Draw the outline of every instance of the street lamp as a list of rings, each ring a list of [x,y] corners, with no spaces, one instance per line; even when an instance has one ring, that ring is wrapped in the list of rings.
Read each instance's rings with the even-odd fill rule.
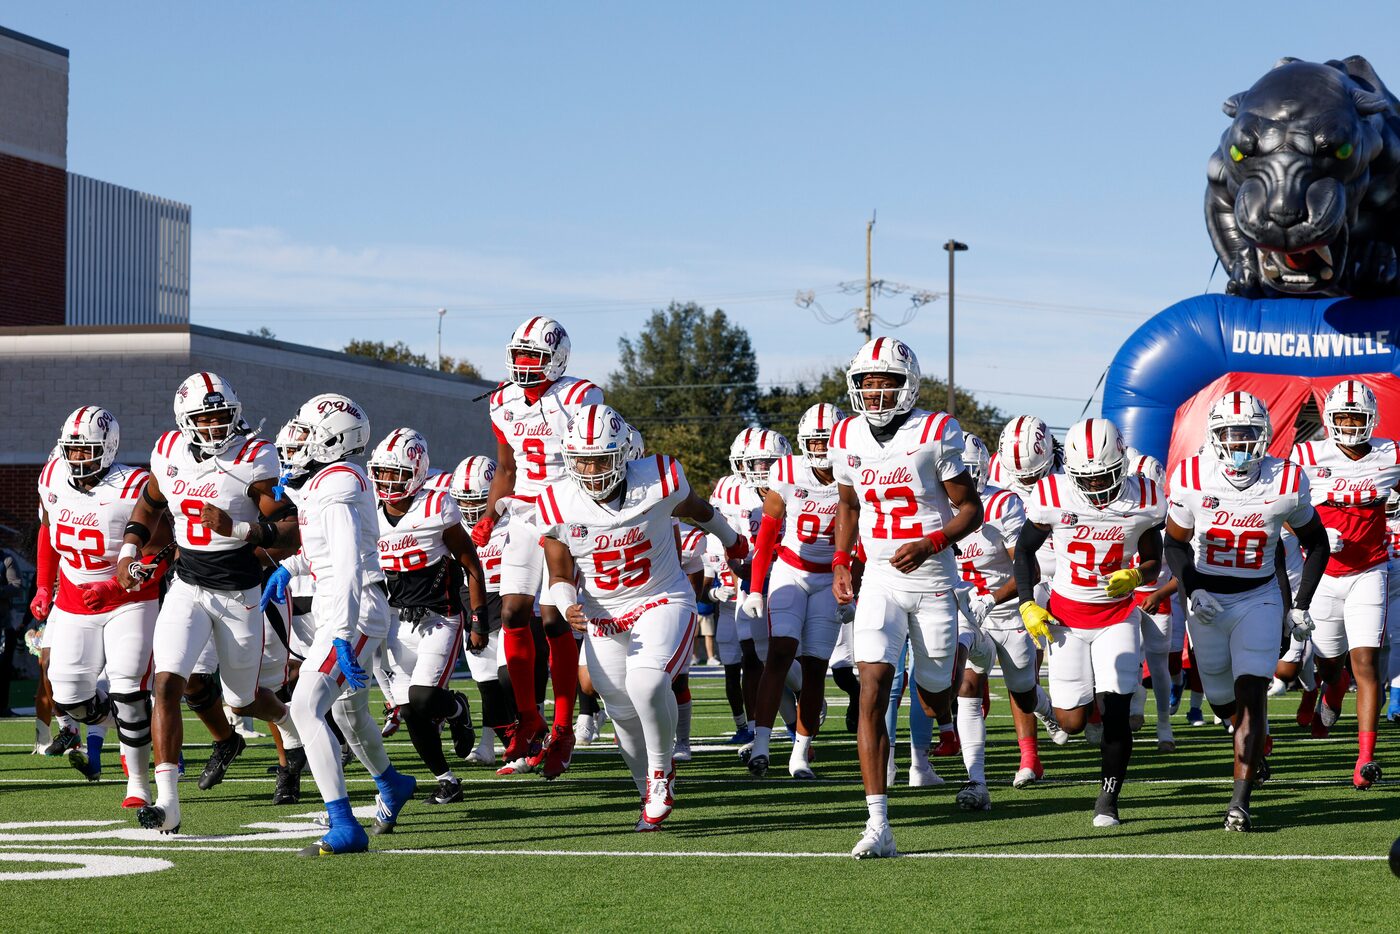
[[[968,250],[968,245],[951,238],[942,247],[948,252],[948,356],[947,379],[947,412],[955,417],[954,356],[954,261],[956,253]]]
[[[442,332],[443,320],[447,312],[447,308],[439,308],[437,311],[438,318],[437,337],[437,356],[436,367],[440,372],[442,368]]]

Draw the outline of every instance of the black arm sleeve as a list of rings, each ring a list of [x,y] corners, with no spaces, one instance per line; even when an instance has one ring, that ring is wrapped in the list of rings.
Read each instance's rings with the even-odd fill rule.
[[[1281,543],[1275,550],[1275,577],[1280,590],[1283,603],[1286,613],[1293,608],[1293,598],[1291,584],[1287,572],[1287,561],[1284,548]]]
[[[1179,541],[1169,534],[1164,537],[1164,558],[1173,575],[1179,582],[1179,587],[1184,600],[1188,600],[1197,587],[1197,578],[1191,544],[1187,541]]]
[[[1022,526],[1015,547],[1014,567],[1017,589],[1020,603],[1034,600],[1034,588],[1039,578],[1039,567],[1035,557],[1036,553],[1050,535],[1050,531],[1027,520]]]
[[[1308,609],[1312,598],[1324,572],[1330,556],[1330,547],[1325,529],[1319,521],[1315,519],[1295,531],[1305,556],[1301,579],[1292,605],[1299,609]]]

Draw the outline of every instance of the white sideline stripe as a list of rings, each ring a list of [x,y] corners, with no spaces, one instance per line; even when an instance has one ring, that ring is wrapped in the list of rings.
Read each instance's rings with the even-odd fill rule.
[[[754,858],[792,859],[812,858],[849,860],[853,857],[847,852],[727,851],[618,851],[598,850],[578,851],[468,848],[461,849],[374,849],[370,853],[401,856],[498,856],[711,859]],[[1019,860],[1185,860],[1285,862],[1292,861],[1334,861],[1373,862],[1388,859],[1383,856],[1328,854],[1198,854],[1098,853],[921,852],[900,854],[900,858],[920,859]],[[166,853],[199,852],[253,852],[294,854],[301,848],[198,845],[130,845],[36,844],[0,844],[0,850],[146,851]]]

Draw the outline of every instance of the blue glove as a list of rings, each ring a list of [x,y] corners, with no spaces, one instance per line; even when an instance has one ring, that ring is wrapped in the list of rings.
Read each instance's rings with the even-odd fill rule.
[[[349,642],[344,639],[336,638],[333,642],[337,657],[337,663],[347,684],[354,689],[360,689],[365,687],[367,683],[366,672],[361,666]]]
[[[287,470],[282,470],[279,475],[278,481],[273,488],[274,496],[275,500],[281,501],[284,497],[285,491],[292,478],[291,473]]]
[[[698,616],[711,616],[715,614],[716,608],[713,603],[702,601],[697,601],[696,608]]]
[[[291,579],[291,573],[285,567],[279,566],[272,573],[264,587],[260,599],[260,608],[265,612],[270,603],[285,603],[287,599],[287,586]]]

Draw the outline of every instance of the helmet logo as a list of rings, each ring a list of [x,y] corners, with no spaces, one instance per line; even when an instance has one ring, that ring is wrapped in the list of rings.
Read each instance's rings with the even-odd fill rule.
[[[489,482],[494,479],[496,469],[494,464],[487,463],[483,470],[483,476],[485,480]]]
[[[110,428],[112,421],[112,416],[104,410],[100,412],[96,419],[96,425],[101,431],[105,432]]]
[[[356,418],[362,417],[360,411],[351,403],[343,399],[324,399],[317,403],[317,412],[323,415],[333,412],[344,412]]]
[[[559,344],[562,333],[560,329],[556,327],[545,332],[543,336],[543,342],[548,346],[552,348]]]

